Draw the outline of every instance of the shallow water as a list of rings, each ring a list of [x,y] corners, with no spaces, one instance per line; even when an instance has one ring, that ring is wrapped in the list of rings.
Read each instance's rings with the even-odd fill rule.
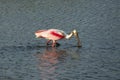
[[[11,1],[7,0],[0,0],[0,80],[120,80],[120,43],[119,18],[120,14],[118,10],[120,6],[119,5],[119,0],[75,0],[77,1],[71,0],[62,0],[58,1],[54,0],[15,0]],[[36,39],[34,33],[37,29],[47,29],[50,28],[56,28],[64,30],[68,33],[74,29],[78,30],[82,45],[82,48],[76,48],[77,41],[73,38],[69,40],[63,40],[59,41],[60,45],[56,48],[46,47],[44,39]]]

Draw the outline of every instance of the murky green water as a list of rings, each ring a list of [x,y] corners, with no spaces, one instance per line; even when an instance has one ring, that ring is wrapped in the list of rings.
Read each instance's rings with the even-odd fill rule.
[[[119,80],[120,70],[120,35],[119,18],[120,14],[118,10],[119,10],[119,0],[62,0],[7,0],[0,0],[0,80]],[[56,48],[49,48],[51,47],[46,48],[45,41],[44,39],[35,39],[34,32],[39,29],[47,29],[49,28],[55,28],[64,30],[67,34],[74,29],[77,29],[82,43],[82,47],[80,48],[75,47],[77,43],[75,39],[73,38],[69,40],[62,40],[58,42],[62,45]]]

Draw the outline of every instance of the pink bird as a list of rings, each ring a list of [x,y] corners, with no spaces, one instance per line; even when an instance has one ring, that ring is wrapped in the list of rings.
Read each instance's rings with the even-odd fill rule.
[[[78,41],[78,47],[80,47],[81,46],[80,41],[78,34],[79,33],[75,30],[73,30],[70,34],[66,34],[63,30],[53,29],[50,29],[46,30],[38,30],[35,32],[36,38],[44,38],[48,40],[47,42],[47,46],[49,42],[52,41],[52,47],[55,47],[56,46],[56,42],[61,39],[70,39],[73,35],[76,36],[76,37]]]

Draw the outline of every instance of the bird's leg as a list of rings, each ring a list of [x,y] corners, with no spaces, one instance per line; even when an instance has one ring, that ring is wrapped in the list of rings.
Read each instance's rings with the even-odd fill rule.
[[[49,44],[51,40],[48,40],[46,44],[46,45],[50,45]]]
[[[56,42],[57,41],[53,40],[52,47],[56,47]]]

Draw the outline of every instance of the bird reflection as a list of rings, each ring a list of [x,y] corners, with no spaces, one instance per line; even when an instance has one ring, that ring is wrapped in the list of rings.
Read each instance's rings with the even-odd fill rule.
[[[36,55],[38,59],[39,64],[38,65],[40,72],[42,80],[56,80],[56,76],[57,76],[56,72],[55,72],[57,67],[58,67],[60,61],[64,60],[64,56],[66,55],[66,51],[62,50],[59,50],[55,48],[47,48],[46,50],[42,52],[38,52]]]

